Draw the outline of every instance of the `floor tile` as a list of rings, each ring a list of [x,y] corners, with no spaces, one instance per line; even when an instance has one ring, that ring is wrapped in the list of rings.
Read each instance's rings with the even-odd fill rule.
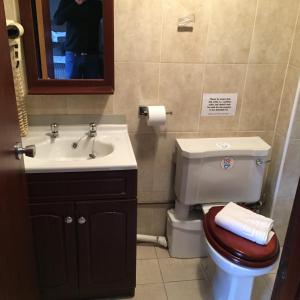
[[[208,283],[204,280],[195,280],[191,281],[185,281],[165,283],[166,288],[167,292],[168,300],[212,300],[211,291]]]
[[[151,284],[141,285],[137,285],[135,293],[135,297],[130,299],[137,300],[167,300],[167,297],[164,285],[161,283],[159,284]]]
[[[159,263],[163,278],[164,282],[168,282],[177,281],[187,280],[204,279],[204,276],[200,264],[200,259],[183,259],[167,258],[159,259]]]
[[[276,274],[268,274],[264,276],[263,277],[264,281],[265,279],[266,284],[270,291],[274,290],[273,289],[276,277]]]
[[[271,292],[267,285],[265,280],[262,275],[262,277],[255,278],[255,280],[252,293],[252,300],[270,300],[271,296]]]
[[[155,247],[151,245],[139,244],[137,246],[137,259],[155,259],[157,258],[156,254]]]
[[[277,274],[279,266],[281,256],[283,248],[282,246],[280,249],[280,254],[276,264],[274,268],[270,273],[273,274]]]
[[[160,284],[149,284],[137,285],[135,291],[135,296],[132,298],[124,298],[122,297],[114,298],[94,299],[97,300],[127,300],[125,299],[132,300],[167,300],[167,296],[164,284],[162,283],[158,283]]]
[[[157,258],[168,258],[170,257],[168,249],[163,248],[159,247],[155,247]]]
[[[202,270],[206,280],[208,280],[210,283],[213,278],[216,269],[216,265],[215,264],[210,257],[206,258],[202,258],[200,262]]]
[[[161,283],[162,279],[158,261],[157,259],[152,259],[150,260],[137,260],[137,276],[136,281],[137,279],[137,284],[159,283]]]

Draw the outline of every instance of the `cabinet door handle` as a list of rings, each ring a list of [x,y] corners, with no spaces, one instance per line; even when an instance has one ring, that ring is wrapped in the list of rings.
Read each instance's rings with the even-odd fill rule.
[[[85,224],[87,222],[86,218],[82,217],[81,216],[78,220],[78,223],[81,225]]]
[[[65,219],[65,223],[67,224],[71,224],[73,222],[73,218],[69,216],[68,215]]]

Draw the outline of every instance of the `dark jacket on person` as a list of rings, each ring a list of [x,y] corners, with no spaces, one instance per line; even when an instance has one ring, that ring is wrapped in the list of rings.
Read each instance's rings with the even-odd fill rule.
[[[65,50],[79,53],[97,54],[100,50],[99,29],[101,25],[100,22],[102,18],[102,4],[101,0],[88,0],[79,6],[74,0],[61,0],[53,20],[56,25],[63,25],[65,22],[67,27],[66,32]]]

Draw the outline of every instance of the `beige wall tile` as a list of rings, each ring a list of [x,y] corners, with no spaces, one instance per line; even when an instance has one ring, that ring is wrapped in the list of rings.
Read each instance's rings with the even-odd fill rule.
[[[197,62],[203,63],[204,61],[205,49],[209,17],[209,1],[201,0],[197,1],[191,0],[164,0],[163,3],[164,20],[162,44],[162,62]],[[179,18],[187,16],[191,14],[195,16],[195,23],[193,32],[178,32],[177,28]]]
[[[115,47],[116,61],[139,61],[158,62],[160,59],[160,49],[162,25],[162,15],[161,0],[127,0],[125,1],[115,1]]]
[[[175,198],[172,185],[171,187],[168,186],[168,190],[164,191],[154,191],[156,190],[150,191],[144,191],[138,190],[138,202],[141,203],[171,203],[173,202]]]
[[[280,135],[275,135],[274,140],[272,147],[272,152],[271,161],[269,169],[268,176],[265,188],[265,205],[263,209],[263,214],[267,216],[271,216],[272,218],[272,211],[274,203],[275,196],[275,192],[277,181],[280,165],[282,158],[283,150],[285,141],[285,137],[279,136]]]
[[[198,131],[198,125],[200,106],[200,102],[202,90],[202,82],[204,69],[203,65],[193,64],[162,64],[161,69],[159,91],[159,103],[166,106],[167,110],[172,111],[174,116],[168,116],[165,128],[168,131],[178,132],[179,131]]]
[[[37,95],[39,96],[28,95],[25,99],[26,103],[27,111],[29,115],[39,115],[60,114],[67,114],[68,112],[68,108],[66,96],[57,96],[53,97],[52,95]]]
[[[116,86],[114,102],[114,112],[117,114],[124,114],[127,118],[127,123],[129,127],[129,131],[149,132],[153,132],[152,128],[147,126],[145,120],[138,117],[138,109],[139,105],[153,105],[157,104],[158,100],[159,65],[150,63],[116,63],[115,70],[116,82]]]
[[[233,133],[237,136],[242,137],[248,137],[257,136],[261,137],[264,141],[270,145],[272,145],[273,141],[274,132],[272,131],[240,131]]]
[[[208,42],[206,50],[206,63],[247,63],[249,55],[251,39],[252,35],[256,9],[257,0],[244,1],[234,0],[230,1],[226,0],[211,0],[212,11],[208,34]]]
[[[275,221],[274,225],[274,229],[276,232],[277,237],[279,241],[280,246],[281,245],[284,245],[284,243],[287,231],[288,225],[288,223],[278,225]]]
[[[299,67],[300,69],[300,17],[299,15],[295,34],[294,39],[294,40],[291,57],[290,63],[295,66]]]
[[[295,117],[292,124],[291,138],[293,138],[300,139],[300,99],[298,99],[298,102],[296,110]]]
[[[44,95],[32,96],[34,95],[27,95],[26,99],[28,114],[32,115],[36,115],[63,114],[106,114],[110,115],[113,114],[113,96],[99,95],[66,95],[62,96]]]
[[[296,91],[297,88],[300,75],[300,69],[290,66],[288,69],[287,77],[285,83],[279,114],[277,125],[276,129],[278,134],[285,135],[287,131],[289,124],[292,110],[295,99]]]
[[[272,217],[274,219],[274,223],[277,228],[282,226],[284,228],[289,222],[289,221],[291,214],[292,209],[294,202],[294,198],[291,199],[287,198],[279,198],[274,201],[274,209]]]
[[[166,229],[166,213],[168,209],[169,210],[171,205],[167,204],[150,204],[152,205],[144,204],[139,204],[138,209],[138,222],[137,229],[138,233],[142,234],[159,235],[165,235]]]
[[[293,33],[295,27],[299,1],[297,0],[260,0],[258,3],[258,9],[252,45],[250,55],[250,63],[287,63],[292,41]]]
[[[246,72],[246,65],[235,65],[207,65],[205,69],[204,80],[204,84],[203,93],[238,93],[238,101],[237,108],[235,116],[231,117],[200,117],[199,126],[199,130],[206,130],[210,131],[219,130],[234,130],[238,128],[238,124],[241,104],[243,96],[243,92],[245,76]]]
[[[157,150],[154,162],[154,168],[153,191],[169,191],[169,195],[171,195],[173,191],[174,184],[174,180],[175,166],[173,159],[173,154],[175,150],[175,143],[176,135],[174,134],[168,133],[166,134],[160,134],[158,140]]]
[[[76,95],[72,96],[66,96],[67,102],[67,108],[68,114],[97,114],[102,115],[100,114],[112,115],[113,113],[113,96],[103,95]]]
[[[145,192],[152,192],[153,188],[153,180],[154,164],[153,162],[155,158],[155,154],[157,150],[157,138],[153,135],[149,134],[145,135],[130,134],[130,136],[134,152],[137,160],[138,168],[138,191]],[[149,197],[149,194],[145,194],[146,197]],[[145,202],[145,200],[141,200],[141,202]]]
[[[279,186],[278,199],[284,199],[293,203],[295,196],[297,188],[300,175],[300,140],[292,139],[289,142],[286,159],[285,159],[283,171],[281,181]]]
[[[245,91],[240,120],[239,130],[273,130],[275,125],[284,81],[286,67],[283,65],[249,65],[246,81]]]

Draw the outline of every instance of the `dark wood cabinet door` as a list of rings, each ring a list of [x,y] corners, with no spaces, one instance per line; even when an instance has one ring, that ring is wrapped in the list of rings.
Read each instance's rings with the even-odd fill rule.
[[[32,226],[34,239],[34,246],[37,265],[38,281],[42,299],[56,300],[63,299],[70,299],[78,297],[78,288],[76,238],[76,223],[74,219],[74,205],[69,203],[52,203],[48,204],[30,204]]]
[[[79,272],[79,279],[80,293],[81,297],[91,297],[120,296],[133,295],[135,286],[136,254],[136,200],[128,201],[111,201],[107,202],[101,201],[97,202],[78,202],[76,206],[76,210],[78,226]]]

